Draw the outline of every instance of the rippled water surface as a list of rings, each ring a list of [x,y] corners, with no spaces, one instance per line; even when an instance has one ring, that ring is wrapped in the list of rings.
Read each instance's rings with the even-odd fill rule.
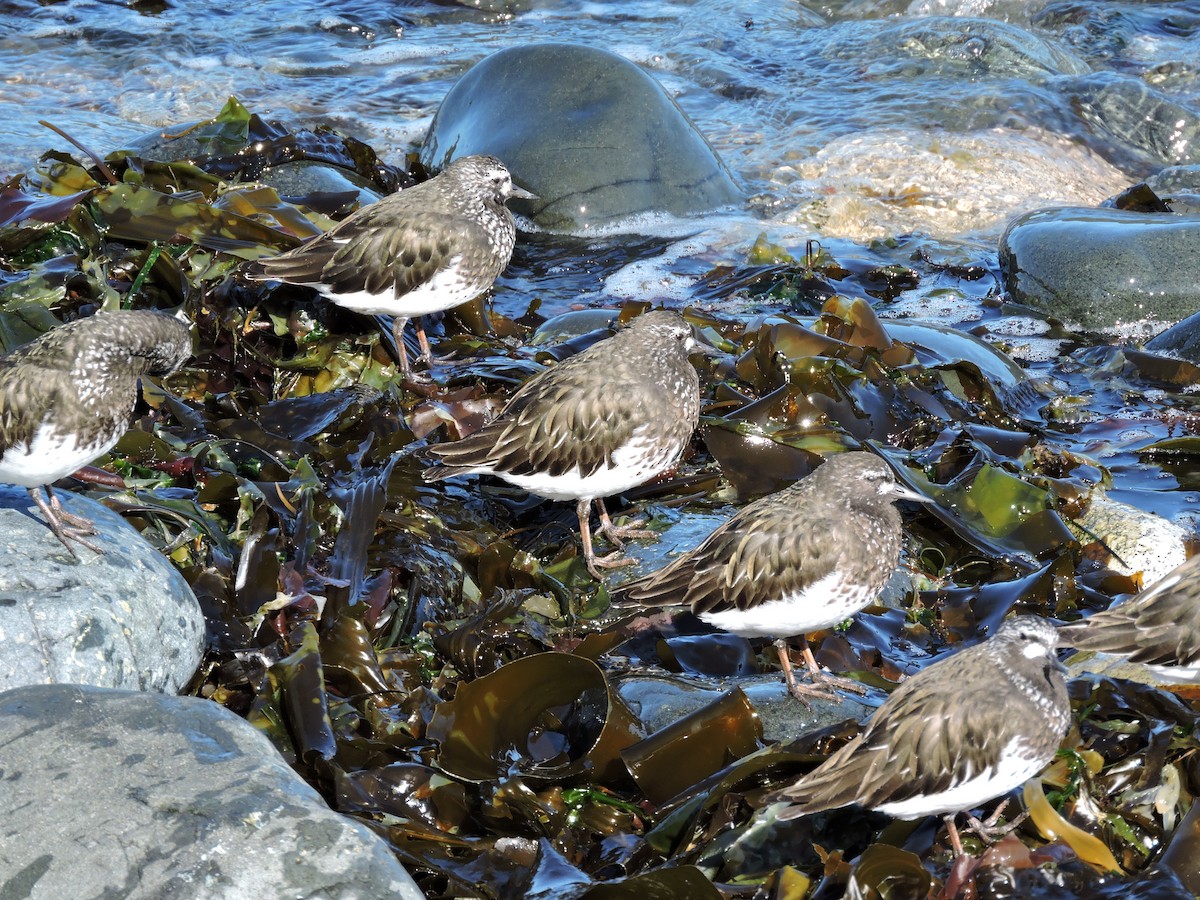
[[[798,4],[794,0],[665,2],[518,0],[506,3],[270,2],[241,7],[190,2],[118,4],[79,0],[59,3],[10,2],[0,5],[0,63],[6,76],[0,109],[6,123],[0,170],[19,170],[57,140],[36,121],[46,117],[102,152],[148,129],[209,117],[233,93],[254,110],[303,123],[328,122],[357,135],[397,162],[421,137],[444,93],[473,62],[498,49],[534,41],[571,41],[613,49],[650,70],[671,92],[750,190],[759,213],[806,223],[802,210],[808,194],[827,186],[865,196],[904,189],[879,159],[916,169],[907,177],[939,183],[974,215],[914,213],[867,227],[835,224],[824,229],[849,235],[914,228],[935,234],[993,230],[1041,184],[1090,202],[1156,163],[1140,148],[1088,129],[1072,86],[1096,71],[1141,78],[1184,104],[1197,100],[1200,3],[1039,3],[972,0]],[[941,142],[932,152],[970,154],[983,171],[950,185],[923,172],[933,136]],[[991,185],[989,156],[1017,167]],[[853,139],[888,148],[856,158]],[[1093,149],[1119,164],[1113,169]]]

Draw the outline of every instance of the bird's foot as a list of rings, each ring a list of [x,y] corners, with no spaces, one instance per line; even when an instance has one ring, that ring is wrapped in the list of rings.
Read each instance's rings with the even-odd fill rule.
[[[808,709],[812,709],[811,699],[840,703],[842,699],[833,686],[819,683],[801,682],[794,678],[788,679],[785,672],[785,679],[788,693],[794,698],[798,700]]]
[[[649,539],[657,536],[654,531],[644,528],[645,521],[640,519],[632,521],[624,525],[616,525],[609,519],[602,519],[599,531],[606,539],[617,547],[622,548],[626,541],[634,539]]]
[[[423,354],[417,358],[416,362],[424,364],[426,368],[433,369],[431,368],[457,364],[460,360],[452,356],[442,356],[436,355],[431,352],[427,355]]]
[[[72,541],[86,547],[99,555],[103,554],[103,550],[87,538],[98,534],[96,527],[90,520],[67,511],[63,507],[54,492],[48,489],[49,503],[43,498],[40,491],[36,489],[30,489],[29,494],[42,513],[50,529],[74,559],[78,560]]]
[[[435,384],[433,377],[427,372],[417,372],[410,370],[401,373],[401,383],[404,387],[415,388],[420,392],[428,395],[428,389]]]
[[[104,551],[100,546],[87,539],[89,536],[97,534],[96,530],[92,527],[82,529],[67,525],[56,527],[52,524],[52,530],[73,558],[78,558],[69,542],[73,541],[89,549],[98,555],[103,555]]]
[[[1020,814],[1002,825],[998,823],[1008,804],[1009,800],[1005,800],[1000,803],[992,814],[985,819],[981,820],[968,814],[966,830],[974,834],[987,845],[993,844],[1009,834],[1022,824],[1029,815],[1027,811]]]
[[[63,526],[70,529],[79,535],[89,536],[99,534],[93,522],[86,518],[69,512],[61,506],[56,496],[51,501],[50,505],[58,522]]]
[[[848,677],[840,676],[824,671],[820,671],[816,673],[809,673],[813,683],[822,683],[834,688],[851,692],[861,696],[868,693],[868,687]]]
[[[790,695],[809,705],[804,695],[841,702],[842,698],[836,693],[840,689],[862,695],[867,692],[867,688],[856,681],[829,673],[820,669],[814,658],[807,640],[803,640],[803,654],[810,684],[803,684],[796,679],[790,656],[790,651],[786,639],[779,639],[774,642]]]
[[[636,564],[636,560],[626,558],[618,551],[602,557],[585,555],[585,561],[589,572],[598,580],[603,580],[603,575],[601,569],[610,569],[631,566]]]

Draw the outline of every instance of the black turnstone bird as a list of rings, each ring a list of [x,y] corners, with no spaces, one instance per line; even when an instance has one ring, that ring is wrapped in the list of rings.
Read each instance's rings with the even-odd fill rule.
[[[794,696],[830,694],[832,684],[862,690],[857,683],[822,673],[804,635],[842,622],[874,600],[898,564],[903,538],[900,515],[893,504],[898,498],[927,502],[926,498],[897,483],[890,465],[871,452],[857,451],[831,456],[807,477],[778,492],[751,503],[719,527],[696,548],[657,571],[618,588],[617,605],[653,607],[687,604],[704,622],[745,637],[773,637],[789,689]],[[799,636],[812,685],[800,685],[793,674],[786,638]]]
[[[189,325],[167,315],[146,311],[106,311],[55,328],[37,339],[0,358],[0,481],[26,487],[51,529],[74,558],[72,540],[98,553],[101,549],[86,538],[97,533],[91,522],[64,510],[50,485],[110,450],[127,429],[137,394],[139,376],[147,374],[164,375],[176,371],[192,355]],[[49,502],[41,496],[43,486]]]
[[[963,855],[954,817],[1004,795],[1039,773],[1053,758],[1068,728],[1071,714],[1063,667],[1055,655],[1057,631],[1049,622],[1024,615],[1004,622],[991,638],[934,663],[900,684],[868,722],[863,732],[790,787],[769,794],[765,802],[790,804],[776,814],[782,820],[856,804],[904,820],[944,814],[955,855]]]
[[[394,316],[393,330],[404,375],[411,373],[401,334],[408,319],[450,309],[485,292],[508,265],[515,243],[515,223],[505,204],[510,198],[537,199],[535,195],[513,184],[509,171],[493,156],[467,156],[454,161],[434,178],[386,197],[352,214],[327,232],[282,255],[256,260],[243,267],[243,275],[257,281],[273,280],[312,287],[338,305],[359,313]],[[417,331],[423,360],[430,359],[429,344],[419,322]]]
[[[576,500],[584,556],[592,576],[601,577],[598,568],[625,564],[612,556],[597,558],[592,547],[589,506],[594,499],[600,512],[601,532],[620,548],[623,538],[649,536],[632,525],[620,529],[611,522],[602,499],[637,486],[670,469],[679,460],[699,421],[699,377],[687,356],[691,352],[706,352],[683,317],[674,311],[658,310],[644,313],[612,337],[536,375],[519,388],[496,419],[461,440],[431,447],[428,452],[443,464],[424,471],[425,481],[438,481],[461,474],[492,474],[532,493],[554,500]]]
[[[1128,657],[1130,661],[1143,664],[1166,681],[1181,683],[1200,683],[1200,556],[1193,556],[1136,596],[1105,611],[1059,628],[1059,644],[1082,650],[1106,652]]]

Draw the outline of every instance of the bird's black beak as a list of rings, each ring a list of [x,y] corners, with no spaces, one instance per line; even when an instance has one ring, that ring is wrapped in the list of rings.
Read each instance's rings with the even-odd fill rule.
[[[702,355],[712,357],[720,357],[724,356],[724,352],[710,343],[698,330],[692,327],[692,335],[688,340],[686,350],[689,355]]]
[[[514,183],[511,188],[508,195],[510,199],[537,200],[541,198],[534,193],[518,186]]]
[[[894,498],[927,504],[932,504],[934,500],[898,482],[893,487],[890,493]]]

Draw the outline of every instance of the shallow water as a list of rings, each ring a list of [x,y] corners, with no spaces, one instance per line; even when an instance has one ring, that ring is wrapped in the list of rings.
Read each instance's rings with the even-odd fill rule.
[[[794,2],[527,0],[488,3],[266,2],[245,13],[194,2],[121,4],[71,0],[60,3],[11,2],[0,5],[0,66],[6,74],[0,109],[8,127],[0,155],[0,171],[22,169],[46,147],[64,145],[36,122],[47,117],[102,153],[149,129],[209,117],[231,93],[255,110],[300,123],[331,123],[365,140],[396,163],[420,140],[441,98],[466,67],[496,49],[534,41],[571,41],[613,49],[650,70],[669,89],[753,195],[752,208],[773,221],[805,223],[804,199],[827,188],[862,197],[895,192],[885,159],[915,184],[923,178],[915,153],[972,154],[975,160],[960,182],[945,186],[948,197],[969,194],[968,216],[924,214],[910,195],[884,230],[917,230],[942,235],[994,230],[1031,195],[1058,185],[1040,169],[1065,170],[1062,200],[1094,201],[1154,164],[1138,149],[1092,134],[1073,107],[1069,84],[1091,72],[1119,71],[1151,82],[1182,104],[1197,100],[1200,3],[1026,3],[973,0],[804,4]],[[856,163],[849,140],[873,142],[880,134],[889,148]],[[1019,164],[1000,180],[989,173],[987,156],[1015,156]],[[1112,169],[1094,150],[1121,162]],[[818,155],[835,141],[832,160]]]

